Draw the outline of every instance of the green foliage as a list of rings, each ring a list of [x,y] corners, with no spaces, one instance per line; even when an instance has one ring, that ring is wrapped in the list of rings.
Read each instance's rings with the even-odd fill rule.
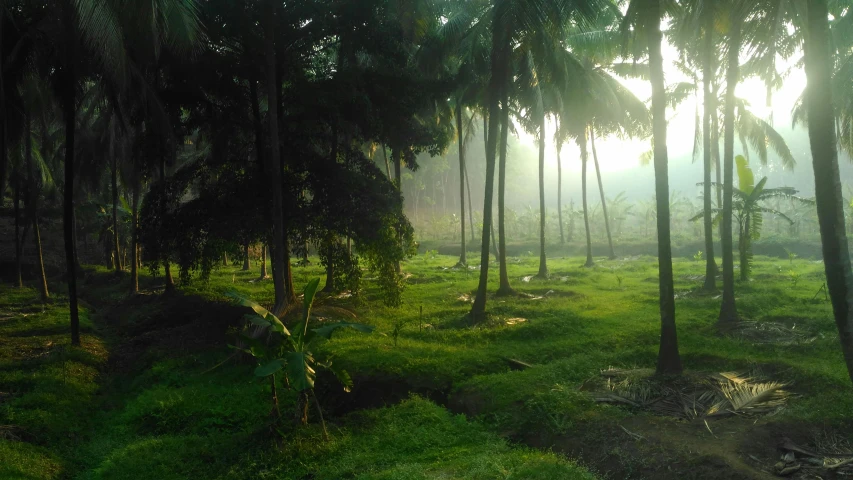
[[[312,351],[316,348],[319,341],[331,339],[333,333],[341,329],[349,328],[365,333],[371,333],[375,328],[364,324],[344,322],[326,323],[314,328],[309,328],[311,312],[320,281],[319,277],[309,282],[303,292],[303,307],[300,321],[295,324],[291,333],[276,316],[252,300],[233,292],[228,294],[242,305],[252,308],[253,313],[245,315],[249,323],[261,328],[261,332],[269,331],[278,334],[276,338],[268,344],[245,332],[240,334],[239,338],[246,345],[242,347],[233,347],[254,357],[258,364],[253,374],[258,377],[266,377],[273,376],[273,385],[277,373],[282,372],[283,384],[301,395],[315,387],[316,374],[317,368],[325,368],[335,375],[347,391],[352,387],[352,379],[345,370],[334,367],[331,357],[324,362],[316,360]]]

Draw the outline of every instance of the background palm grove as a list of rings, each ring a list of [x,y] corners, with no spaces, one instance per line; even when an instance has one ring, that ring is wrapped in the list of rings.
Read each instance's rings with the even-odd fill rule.
[[[853,227],[850,157],[853,153],[853,1],[834,0],[0,0],[0,478],[476,478],[842,478],[853,471],[853,280],[848,239]]]

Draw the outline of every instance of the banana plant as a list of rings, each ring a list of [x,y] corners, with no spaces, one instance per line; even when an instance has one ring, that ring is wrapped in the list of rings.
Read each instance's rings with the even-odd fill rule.
[[[740,280],[748,280],[751,269],[752,257],[752,241],[760,238],[763,221],[763,214],[775,215],[793,225],[794,221],[784,213],[776,209],[768,207],[764,202],[773,198],[786,198],[804,204],[813,205],[815,201],[796,196],[797,190],[791,187],[766,188],[767,177],[764,177],[755,185],[753,173],[746,158],[739,154],[735,159],[739,183],[739,188],[733,188],[733,214],[738,222],[739,230]],[[721,220],[722,209],[716,208],[714,220],[715,224]],[[689,220],[697,221],[703,217],[704,213],[700,212]]]
[[[313,306],[320,279],[318,278],[309,282],[304,289],[302,314],[299,322],[289,330],[277,316],[253,300],[234,292],[227,294],[240,304],[252,309],[252,313],[248,313],[244,317],[247,322],[262,331],[269,331],[273,338],[266,343],[242,332],[239,336],[247,348],[231,346],[254,357],[258,361],[254,374],[258,377],[269,377],[272,385],[274,409],[280,419],[280,414],[276,392],[276,375],[280,375],[286,387],[296,392],[300,400],[297,413],[303,424],[307,422],[307,399],[309,392],[314,399],[325,433],[325,425],[314,391],[317,370],[321,368],[328,370],[341,382],[345,391],[349,392],[353,384],[351,377],[345,370],[338,368],[329,358],[324,362],[318,360],[312,352],[320,342],[331,339],[333,333],[341,329],[349,328],[365,333],[371,333],[375,327],[359,323],[345,322],[325,323],[313,328],[309,326]]]

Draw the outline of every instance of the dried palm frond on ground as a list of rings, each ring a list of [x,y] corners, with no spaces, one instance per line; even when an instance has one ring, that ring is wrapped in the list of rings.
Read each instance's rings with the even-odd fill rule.
[[[798,329],[796,325],[789,327],[781,323],[766,321],[761,322],[745,321],[735,323],[728,327],[724,333],[732,337],[741,339],[756,344],[766,344],[789,345],[808,343],[815,341],[817,337],[813,335],[808,331],[803,329]]]
[[[640,369],[628,370],[609,368],[596,377],[591,378],[581,386],[581,390],[589,391],[595,401],[600,402],[629,405],[660,415],[689,419],[728,415],[758,416],[775,414],[784,407],[789,396],[785,383],[767,380],[756,374],[748,375],[739,372],[699,373],[686,374],[676,378],[656,377],[651,369]]]
[[[783,438],[778,447],[781,453],[781,459],[773,465],[772,471],[780,476],[787,476],[799,471],[806,478],[825,478],[829,474],[831,479],[840,476],[853,476],[853,447],[849,440],[840,435],[826,432],[822,432],[815,436],[808,446],[802,446],[798,445],[788,438]]]

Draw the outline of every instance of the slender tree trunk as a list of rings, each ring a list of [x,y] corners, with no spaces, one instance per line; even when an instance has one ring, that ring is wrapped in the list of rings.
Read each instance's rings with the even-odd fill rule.
[[[80,345],[79,322],[76,276],[76,248],[74,236],[74,182],[75,172],[74,168],[75,158],[76,85],[77,79],[75,70],[76,60],[74,51],[76,42],[74,8],[70,0],[63,0],[62,5],[62,12],[65,34],[66,57],[64,66],[63,91],[62,99],[63,103],[65,130],[64,192],[63,225],[67,273],[66,277],[69,293],[69,307],[72,345]]]
[[[115,151],[115,138],[114,123],[112,120],[107,128],[110,128],[110,145],[109,149],[112,163],[111,168],[112,209],[113,247],[115,257],[114,265],[116,274],[120,274],[122,270],[119,235],[118,230],[117,205],[118,201],[117,168],[118,168],[117,157]]]
[[[38,186],[35,179],[32,157],[32,130],[31,119],[28,109],[24,108],[24,155],[28,178],[27,182],[28,186],[28,198],[26,205],[34,236],[34,244],[36,252],[39,271],[39,289],[42,302],[46,302],[49,298],[49,293],[44,266],[43,255],[38,218]],[[0,16],[0,22],[2,22],[2,16]]]
[[[733,237],[732,233],[733,201],[734,137],[735,90],[739,77],[739,61],[738,57],[740,49],[741,21],[736,16],[730,27],[727,66],[727,81],[724,120],[724,163],[723,168],[724,184],[722,226],[723,286],[722,303],[718,321],[721,324],[738,321],[738,317],[735,300],[734,287],[734,270]]]
[[[662,36],[660,29],[660,20],[662,13],[659,0],[651,0],[648,7],[646,28],[648,36],[650,75],[652,90],[652,102],[655,184],[656,188],[659,272],[661,327],[660,346],[656,372],[660,374],[681,374],[682,368],[678,348],[675,318],[675,311],[670,230],[667,135],[666,106],[666,96],[661,48]]]
[[[497,243],[497,236],[495,232],[494,226],[495,222],[490,220],[490,227],[491,241],[494,257],[495,255],[496,261],[499,257],[499,251]],[[489,132],[488,127],[488,115],[484,115],[483,121],[484,129],[484,136],[485,152],[488,153],[488,136]],[[492,204],[492,212],[494,209],[494,204]],[[493,173],[497,173],[496,171]],[[494,182],[494,178],[492,181]]]
[[[248,241],[247,240],[244,244],[244,260],[242,268],[242,271],[249,271],[251,267],[250,268],[249,248],[250,246]]]
[[[749,262],[750,236],[750,215],[746,214],[740,231],[739,240],[740,262],[740,277],[742,281],[747,281],[749,277]]]
[[[602,211],[604,216],[605,226],[609,248],[609,259],[615,259],[616,257],[613,245],[607,208],[601,173],[600,170],[595,142],[594,128],[590,125],[590,143],[592,151],[594,163],[601,199]]]
[[[706,271],[703,289],[707,291],[715,291],[717,270],[714,252],[713,221],[711,183],[712,148],[711,117],[715,114],[716,108],[711,89],[711,83],[714,72],[713,66],[714,48],[713,34],[715,18],[712,8],[713,2],[707,2],[709,10],[705,12],[703,64],[704,108],[703,117],[703,185],[704,234],[706,257]]]
[[[805,45],[805,66],[808,83],[806,94],[808,113],[808,125],[815,177],[817,210],[820,228],[826,278],[842,349],[849,375],[853,382],[853,280],[848,241],[844,224],[844,206],[836,146],[837,139],[835,133],[832,94],[832,62],[826,0],[808,1],[808,28]]]
[[[457,101],[456,112],[459,152],[460,192],[460,213],[461,251],[458,264],[461,266],[467,266],[466,240],[465,223],[465,181],[464,183],[466,166],[465,163],[465,150],[464,141],[463,120],[462,118],[463,110],[461,102]]]
[[[23,286],[22,275],[22,259],[24,238],[20,230],[21,223],[20,206],[20,200],[21,194],[20,181],[17,174],[13,173],[14,179],[14,197],[13,201],[15,237],[15,254],[16,278],[15,282],[17,287],[22,288]]]
[[[578,143],[581,151],[582,169],[582,203],[585,229],[586,239],[586,256],[585,267],[592,267],[594,263],[592,252],[590,227],[589,222],[587,194],[587,172],[588,156],[586,130],[583,133],[578,139]]]
[[[562,168],[561,155],[562,143],[558,140],[556,145],[557,163],[557,203],[558,219],[560,235],[560,241],[561,245],[565,244],[564,228],[562,210]],[[559,131],[560,127],[559,122],[559,117],[556,117],[556,129],[558,133],[557,137],[559,137]]]
[[[389,180],[394,181],[392,176],[390,164],[387,156],[386,147],[384,143],[381,146],[384,162],[385,164],[388,177]]]
[[[539,270],[537,276],[540,278],[547,278],[548,274],[547,261],[545,247],[546,212],[545,201],[544,169],[545,161],[545,114],[544,107],[540,113],[539,137],[539,183],[540,217],[540,229],[539,233],[540,245],[540,259]]]
[[[260,269],[260,275],[259,279],[262,280],[267,277],[267,266],[266,262],[267,252],[266,244],[262,244],[261,250]]]
[[[175,283],[171,271],[169,251],[163,253],[162,259],[164,266],[165,288],[165,293],[170,293],[175,291]],[[159,168],[160,174],[160,179],[164,186],[166,184],[165,161],[165,156],[161,156]],[[161,212],[164,214],[167,212]]]
[[[473,220],[473,211],[471,191],[469,177],[466,164],[464,168],[464,177],[466,186],[468,205],[468,211],[469,225],[471,236],[471,242],[475,242],[475,228]]]
[[[270,177],[272,199],[270,216],[273,224],[272,241],[270,245],[273,268],[273,278],[275,301],[273,312],[277,315],[282,314],[288,308],[288,300],[285,276],[286,272],[285,259],[286,252],[285,239],[285,230],[283,214],[283,187],[279,145],[278,118],[275,107],[278,103],[278,95],[279,89],[277,85],[275,41],[275,11],[272,1],[267,0],[264,18],[265,49],[267,84],[269,111],[267,116],[270,141],[270,155],[263,155],[266,165],[266,174]],[[262,263],[262,272],[264,267]]]
[[[501,121],[500,126],[501,130],[499,142],[500,142],[499,149],[498,207],[499,267],[499,287],[497,291],[497,295],[511,295],[515,293],[509,282],[507,266],[506,243],[505,210],[506,176],[506,167],[508,135],[509,115],[508,96],[504,88],[502,98],[502,108],[500,114]]]
[[[722,195],[723,191],[722,170],[722,161],[719,146],[719,120],[717,111],[718,105],[716,100],[717,94],[716,89],[712,94],[714,98],[712,102],[714,105],[714,110],[712,111],[711,126],[712,143],[711,144],[712,156],[714,164],[716,186],[715,190],[716,194],[716,204],[718,209],[722,209],[723,204]],[[718,228],[719,236],[722,242],[723,231],[722,222],[719,222]]]
[[[503,39],[506,34],[501,32],[496,22],[493,27],[491,58],[492,74],[489,81],[488,92],[489,115],[491,120],[486,138],[486,163],[483,218],[483,230],[481,238],[481,253],[479,281],[474,303],[472,307],[471,316],[474,323],[484,320],[488,282],[489,258],[489,245],[491,236],[492,220],[492,208],[499,122],[499,107],[503,83],[508,72],[506,67],[508,52],[508,39]]]
[[[402,151],[400,148],[392,146],[391,155],[392,153],[392,160],[394,164],[394,183],[400,193],[402,202]],[[401,265],[399,261],[396,262],[396,270],[397,274],[401,274]],[[398,241],[402,242],[402,238],[400,232],[398,232]]]
[[[131,244],[131,268],[130,291],[132,295],[139,291],[139,246],[138,239],[139,219],[138,212],[141,186],[138,172],[134,172],[133,189],[132,193]]]

